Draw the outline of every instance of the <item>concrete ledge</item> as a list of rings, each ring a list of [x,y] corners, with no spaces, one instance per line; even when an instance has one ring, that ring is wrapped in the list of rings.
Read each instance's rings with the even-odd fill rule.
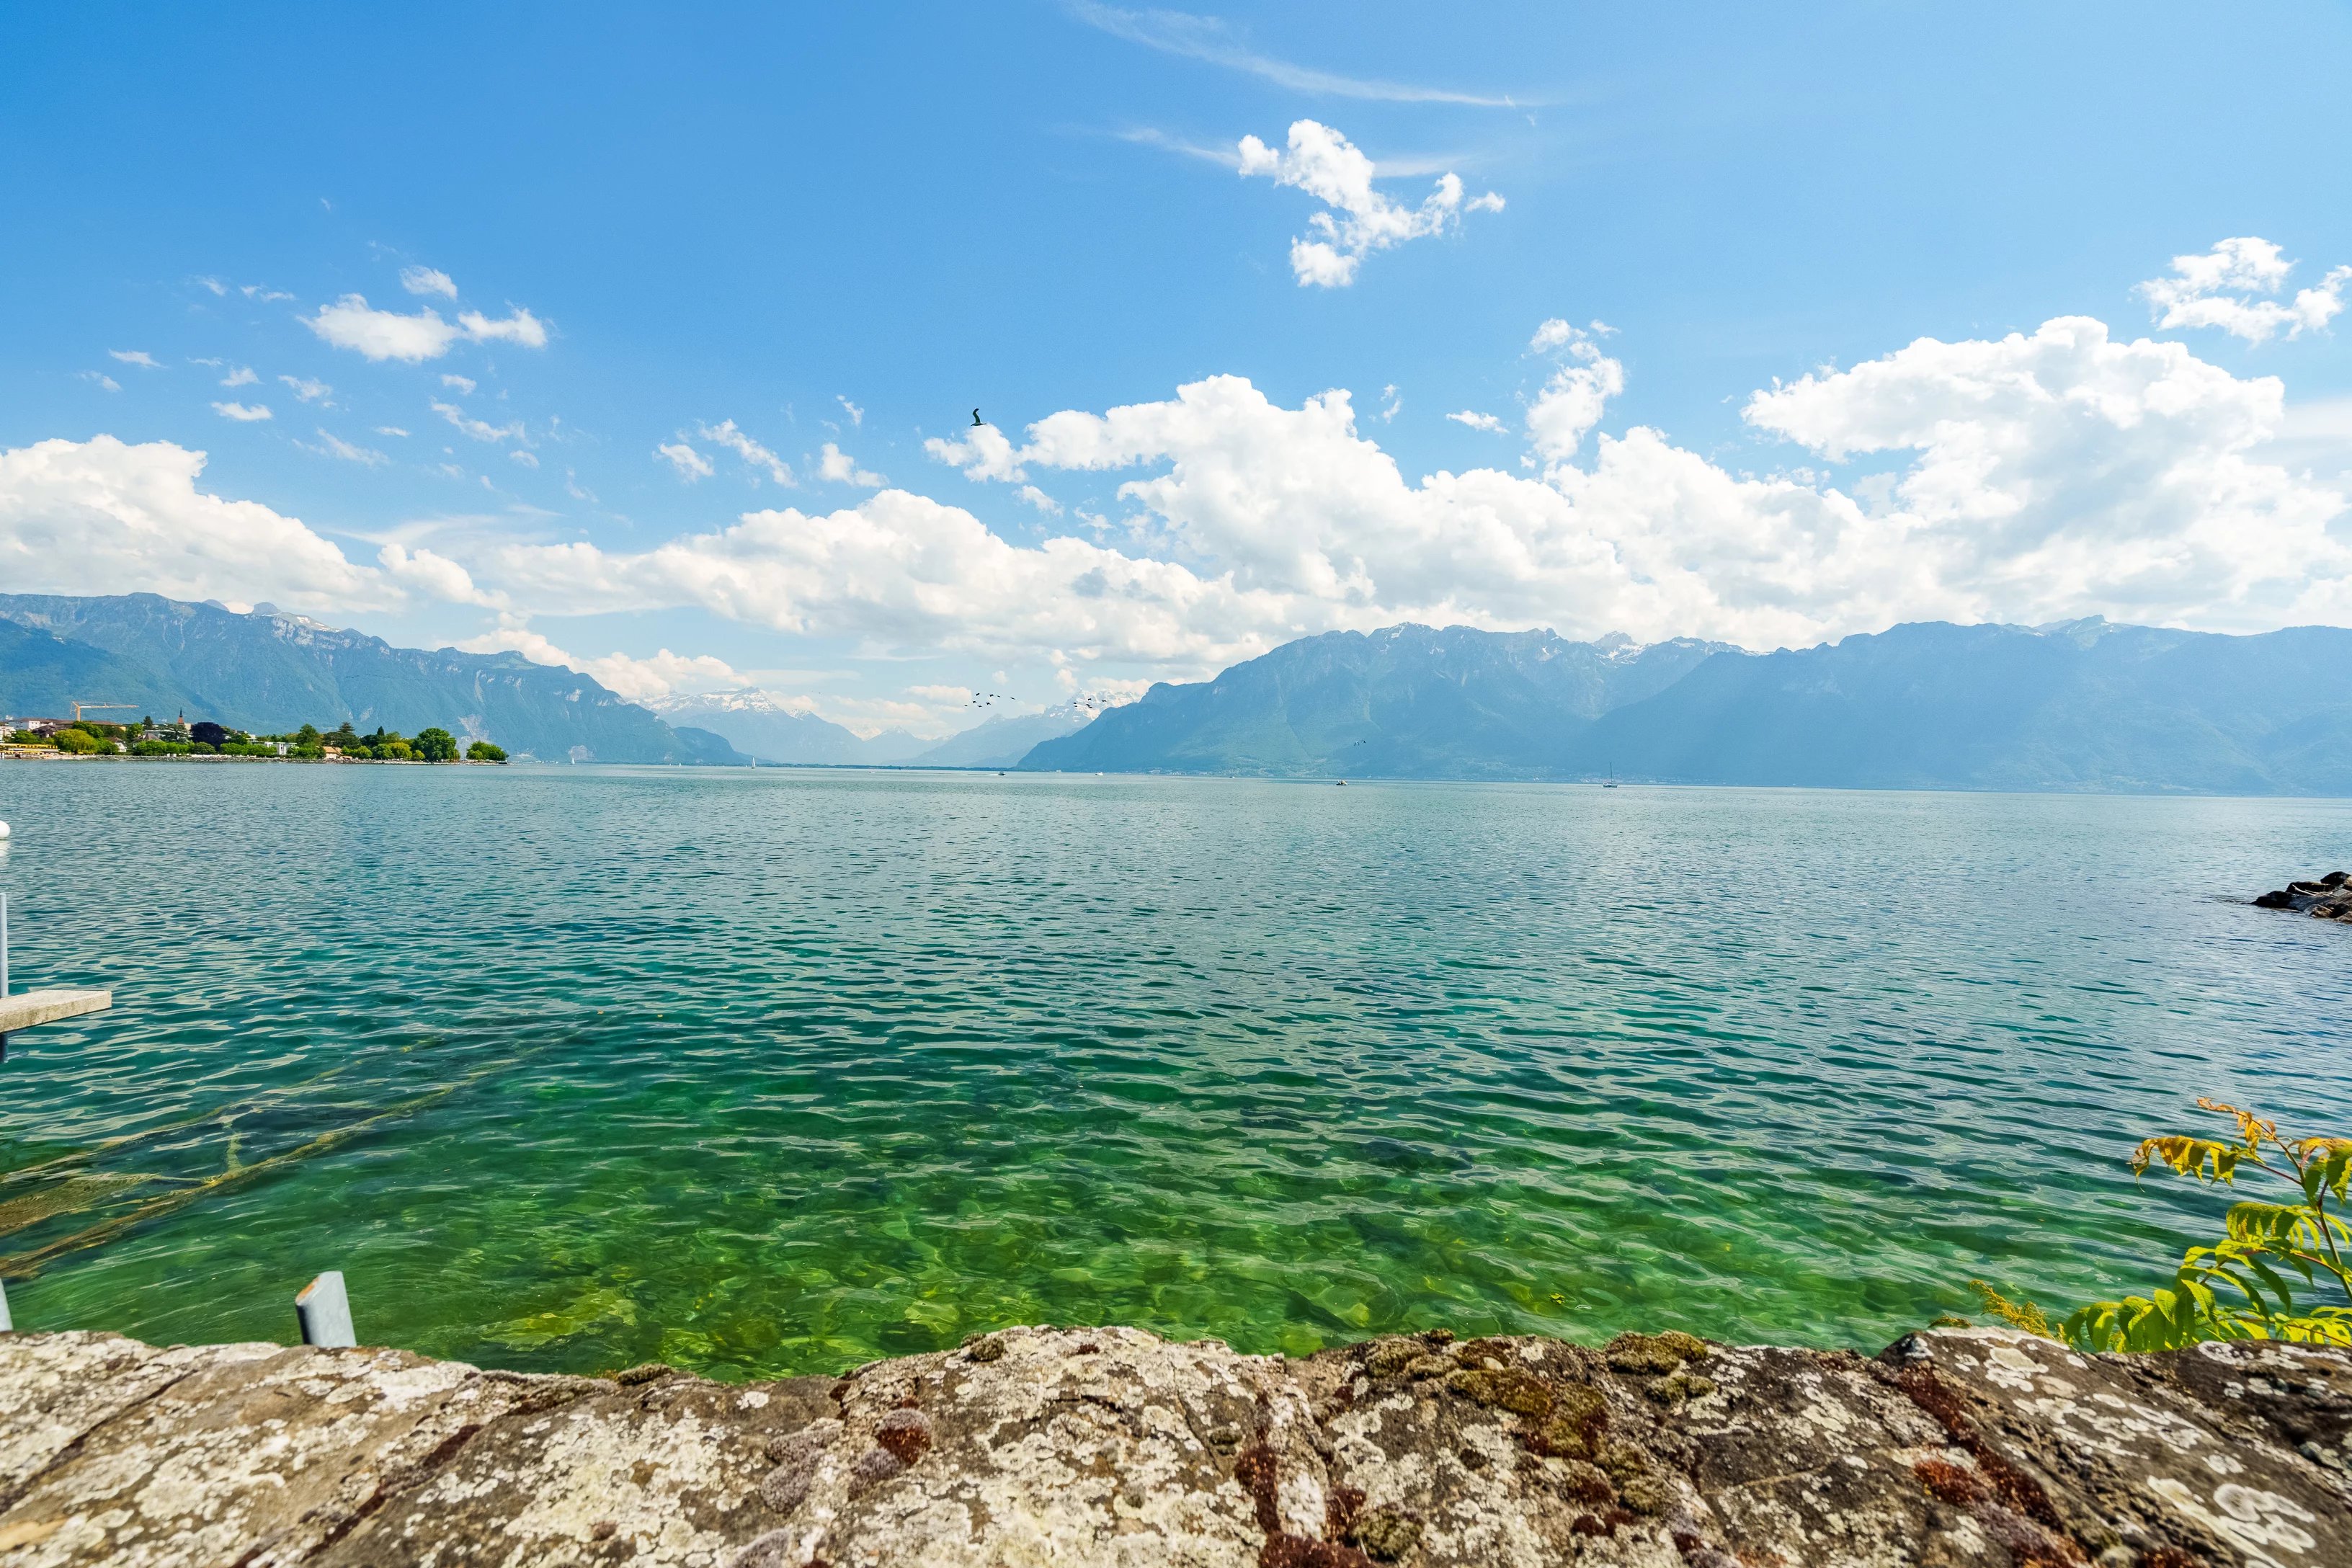
[[[111,992],[100,990],[49,989],[18,994],[0,999],[0,1035],[39,1025],[110,1008]]]
[[[159,1350],[107,1333],[0,1334],[0,1559],[7,1568],[227,1564],[781,1568],[787,1565],[1106,1568],[1548,1568],[1563,1563],[1645,1568],[2179,1568],[2197,1564],[2332,1567],[2352,1560],[2352,1355],[2261,1342],[2145,1356],[2088,1356],[2004,1329],[1911,1334],[1877,1357],[1627,1334],[1598,1349],[1533,1338],[1391,1337],[1294,1361],[1116,1328],[1007,1328],[952,1350],[873,1363],[841,1377],[722,1385],[652,1365],[594,1379],[493,1373],[390,1350],[233,1345]]]

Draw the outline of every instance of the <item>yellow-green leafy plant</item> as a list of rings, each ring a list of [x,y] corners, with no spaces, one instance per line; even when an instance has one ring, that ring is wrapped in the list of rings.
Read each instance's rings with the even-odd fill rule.
[[[2188,1248],[2168,1289],[2085,1305],[2059,1324],[2057,1336],[2080,1350],[2166,1350],[2202,1341],[2264,1339],[2352,1347],[2352,1230],[2340,1216],[2352,1186],[2352,1138],[2284,1136],[2275,1123],[2229,1104],[2200,1098],[2199,1108],[2235,1120],[2234,1141],[2165,1135],[2143,1140],[2130,1161],[2136,1178],[2158,1163],[2206,1184],[2232,1185],[2242,1172],[2260,1172],[2294,1190],[2297,1202],[2235,1202],[2226,1213],[2224,1236],[2213,1244]]]

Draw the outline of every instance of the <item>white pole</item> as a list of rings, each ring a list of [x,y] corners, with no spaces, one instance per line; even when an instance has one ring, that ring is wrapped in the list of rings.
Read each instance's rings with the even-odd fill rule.
[[[0,1282],[0,1333],[13,1332],[13,1324],[7,1304],[4,1282]]]
[[[296,1297],[295,1305],[303,1344],[334,1349],[357,1346],[342,1273],[330,1270],[320,1275]]]

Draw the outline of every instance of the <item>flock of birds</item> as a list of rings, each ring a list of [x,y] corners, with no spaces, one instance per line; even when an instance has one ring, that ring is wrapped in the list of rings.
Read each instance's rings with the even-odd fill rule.
[[[1096,714],[1118,705],[1118,700],[1108,694],[1083,693],[1070,700],[1070,705]],[[963,706],[969,710],[988,709],[1001,702],[1019,704],[1025,700],[1011,694],[990,692],[974,692]]]

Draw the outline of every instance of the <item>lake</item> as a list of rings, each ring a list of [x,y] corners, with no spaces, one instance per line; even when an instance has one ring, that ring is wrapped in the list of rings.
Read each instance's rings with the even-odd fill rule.
[[[291,1296],[316,1270],[344,1269],[362,1340],[514,1368],[598,1372],[654,1359],[725,1377],[832,1371],[1013,1322],[1122,1322],[1292,1353],[1409,1326],[1600,1338],[1630,1327],[1868,1349],[1969,1300],[1971,1275],[2061,1306],[2149,1284],[2221,1202],[2168,1174],[2134,1183],[2123,1162],[2140,1135],[2190,1127],[2199,1093],[2238,1099],[2312,1130],[2352,1131],[2352,931],[2238,901],[2291,878],[2352,864],[2352,802],[2227,800],[824,772],[24,763],[0,766],[16,984],[111,986],[114,1011],[15,1036],[0,1084],[0,1262],[19,1329],[105,1328],[163,1342],[292,1336]]]

